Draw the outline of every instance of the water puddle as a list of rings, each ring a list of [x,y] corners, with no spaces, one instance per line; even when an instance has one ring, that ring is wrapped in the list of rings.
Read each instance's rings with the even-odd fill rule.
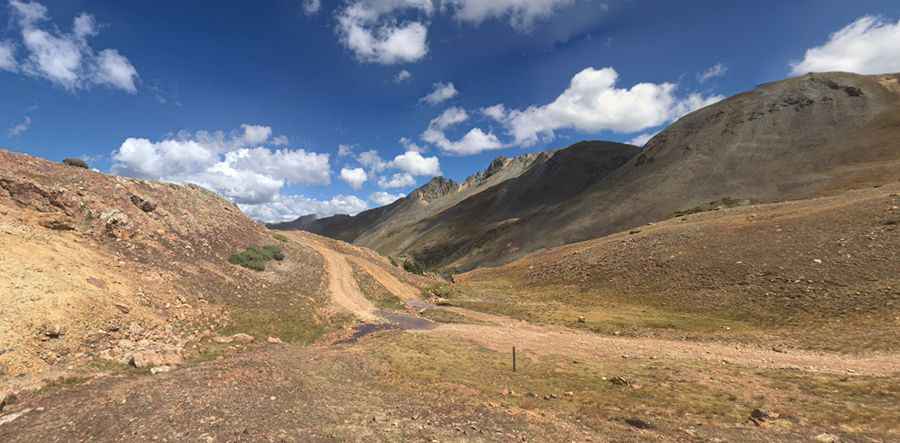
[[[400,313],[389,311],[379,310],[377,314],[391,323],[395,325],[400,329],[405,330],[428,330],[433,329],[438,326],[432,321],[422,318]]]
[[[358,326],[354,329],[354,333],[349,337],[334,343],[337,344],[350,344],[355,343],[360,339],[368,335],[383,331],[394,330],[401,329],[393,324],[376,324],[366,323]]]
[[[365,323],[360,325],[355,328],[353,334],[349,337],[335,343],[338,344],[352,344],[364,337],[378,332],[394,330],[428,330],[436,328],[437,324],[429,320],[406,314],[391,311],[379,310],[375,313],[388,323]]]

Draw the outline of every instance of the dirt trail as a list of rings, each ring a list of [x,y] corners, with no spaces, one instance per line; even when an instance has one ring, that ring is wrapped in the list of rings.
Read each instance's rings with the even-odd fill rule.
[[[588,359],[632,358],[642,359],[698,360],[758,368],[788,368],[806,371],[837,374],[882,376],[900,374],[900,355],[875,355],[867,357],[857,357],[840,354],[799,351],[781,352],[750,345],[735,345],[668,340],[640,337],[612,337],[577,331],[560,327],[537,325],[514,319],[457,308],[451,310],[484,324],[442,324],[436,328],[418,331],[420,333],[457,337],[503,353],[514,346],[533,356],[558,355]],[[388,290],[406,301],[415,301],[419,293],[417,289],[399,280],[384,270],[360,258],[347,256],[312,240],[310,245],[323,255],[329,275],[329,288],[335,303],[352,312],[364,321],[376,321],[380,319],[374,306],[366,299],[357,286],[348,260],[355,262]]]
[[[522,321],[468,311],[463,309],[454,309],[454,311],[480,321],[494,323],[489,325],[445,324],[424,333],[455,337],[473,342],[499,352],[507,352],[515,345],[519,351],[535,356],[558,355],[583,359],[607,359],[699,360],[727,365],[731,364],[748,367],[776,369],[787,368],[811,372],[852,375],[885,376],[900,374],[900,355],[877,355],[866,357],[858,357],[839,354],[799,351],[781,352],[749,345],[706,343],[657,339],[641,337],[613,337],[580,332],[560,327],[535,325]]]
[[[353,276],[352,268],[344,255],[331,249],[312,239],[308,244],[323,257],[329,281],[328,285],[331,296],[335,304],[348,311],[364,321],[375,322],[379,320],[379,316],[375,314],[376,308],[361,292]]]

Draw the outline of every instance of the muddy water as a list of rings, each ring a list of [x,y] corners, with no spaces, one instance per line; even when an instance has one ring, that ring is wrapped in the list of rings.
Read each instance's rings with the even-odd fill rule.
[[[379,310],[377,314],[392,324],[403,330],[425,330],[434,329],[437,325],[433,322],[429,320],[411,315],[389,311]]]
[[[384,323],[365,323],[358,326],[354,329],[354,333],[350,337],[340,341],[336,344],[347,344],[354,343],[364,337],[378,332],[392,330],[428,330],[436,328],[437,324],[429,320],[411,315],[392,311],[382,310],[377,310],[376,314],[386,322]],[[406,305],[418,309],[424,309],[432,305],[422,302],[416,303],[410,302]]]

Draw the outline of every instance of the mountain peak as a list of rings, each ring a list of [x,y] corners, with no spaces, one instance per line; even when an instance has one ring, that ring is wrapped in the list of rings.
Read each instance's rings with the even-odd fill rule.
[[[459,184],[450,179],[441,176],[432,178],[429,182],[413,191],[410,195],[411,199],[424,201],[425,202],[430,202],[456,191],[459,189]]]

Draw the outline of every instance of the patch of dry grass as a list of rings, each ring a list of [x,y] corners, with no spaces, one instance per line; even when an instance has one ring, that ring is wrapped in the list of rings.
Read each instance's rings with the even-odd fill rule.
[[[626,419],[637,418],[651,424],[656,432],[672,435],[683,435],[686,428],[698,428],[709,435],[738,429],[741,433],[760,436],[778,441],[812,437],[826,430],[854,438],[865,437],[893,441],[900,437],[900,387],[890,378],[832,376],[785,370],[755,371],[732,365],[718,365],[713,362],[683,362],[623,359],[604,361],[586,361],[555,357],[535,357],[520,349],[518,371],[512,372],[510,355],[439,337],[397,332],[385,334],[363,344],[366,355],[385,362],[390,369],[383,376],[385,383],[414,389],[424,385],[440,393],[465,397],[470,404],[484,404],[513,411],[529,411],[540,416],[573,417],[595,429],[607,429],[611,426],[627,428]],[[750,413],[757,408],[774,414],[761,429],[749,422]],[[614,376],[624,378],[628,384],[613,383]]]

